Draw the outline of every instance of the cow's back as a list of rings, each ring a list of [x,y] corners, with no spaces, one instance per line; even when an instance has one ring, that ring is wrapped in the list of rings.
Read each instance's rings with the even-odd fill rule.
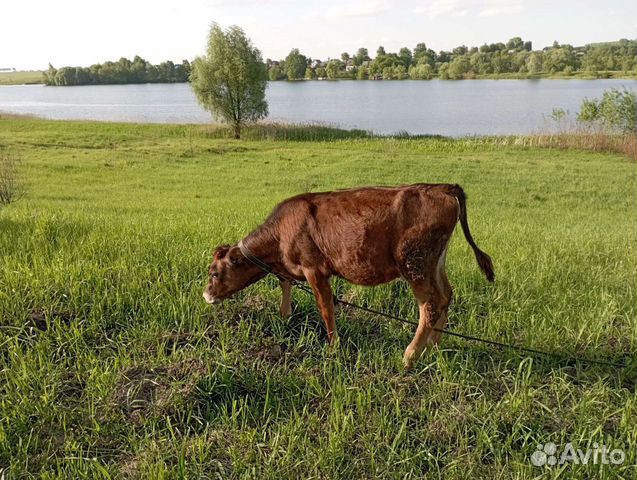
[[[307,261],[315,261],[318,254],[326,261],[332,273],[357,284],[374,285],[389,281],[400,275],[399,254],[400,245],[406,237],[425,238],[428,230],[441,228],[451,234],[457,219],[457,203],[450,193],[450,185],[439,185],[418,184],[391,188],[372,187],[332,192],[304,194],[291,199],[281,205],[283,214],[282,231],[282,245],[292,260],[297,260],[305,255],[311,256]]]

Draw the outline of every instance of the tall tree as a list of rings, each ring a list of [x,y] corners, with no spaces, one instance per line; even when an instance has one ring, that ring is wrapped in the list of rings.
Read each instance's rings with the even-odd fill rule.
[[[413,51],[413,59],[414,63],[418,63],[421,57],[423,57],[427,52],[427,48],[426,44],[421,42],[417,44]]]
[[[362,65],[363,61],[365,61],[369,58],[368,56],[368,52],[367,48],[362,47],[357,50],[357,52],[353,57],[355,65],[358,66]]]
[[[304,78],[305,73],[307,65],[307,58],[298,51],[300,50],[296,48],[291,50],[285,60],[285,69],[289,80],[295,80]]]
[[[233,26],[224,31],[216,24],[212,24],[208,38],[206,55],[196,58],[192,66],[191,80],[193,89],[200,104],[217,118],[232,125],[235,138],[240,138],[241,130],[246,122],[258,120],[268,115],[268,106],[265,96],[267,81],[266,69],[261,53],[246,36],[241,28]]]
[[[412,63],[412,53],[410,49],[406,47],[404,47],[399,50],[399,54],[398,55],[400,59],[407,70]]]

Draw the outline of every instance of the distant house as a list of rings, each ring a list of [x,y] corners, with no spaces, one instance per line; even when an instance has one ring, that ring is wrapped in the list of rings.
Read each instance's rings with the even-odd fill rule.
[[[318,59],[314,59],[310,65],[311,68],[314,69],[321,67],[325,67],[326,65],[327,64]]]

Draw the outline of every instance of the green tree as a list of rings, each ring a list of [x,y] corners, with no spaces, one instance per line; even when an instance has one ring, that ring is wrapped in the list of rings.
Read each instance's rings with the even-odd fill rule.
[[[266,68],[259,50],[254,47],[241,28],[233,26],[224,31],[216,24],[212,24],[208,39],[206,56],[195,58],[191,75],[192,87],[200,104],[217,118],[232,125],[235,138],[240,138],[241,130],[246,122],[258,120],[268,115],[268,106],[265,97],[267,82]]]
[[[474,72],[478,74],[485,74],[492,73],[491,68],[490,57],[488,53],[478,51],[473,53],[469,57],[470,69]]]
[[[542,71],[542,57],[541,53],[537,52],[533,52],[528,56],[527,61],[527,71],[531,74],[536,74]]]
[[[578,122],[585,123],[594,123],[599,122],[604,127],[610,130],[614,130],[626,133],[634,133],[637,123],[637,95],[635,92],[625,88],[622,91],[614,88],[604,92],[601,100],[593,99],[594,100],[585,99],[582,103],[580,110],[577,116]]]
[[[274,81],[280,80],[283,78],[285,78],[285,74],[283,73],[278,65],[273,65],[268,71],[268,76],[269,80]]]
[[[318,66],[316,70],[316,74],[317,78],[326,78],[327,76],[327,72],[325,67],[321,66]]]
[[[471,66],[469,58],[465,55],[461,55],[454,58],[450,64],[449,63],[448,74],[449,78],[454,79],[461,79],[471,70]]]
[[[430,80],[433,76],[433,68],[429,64],[425,63],[419,63],[416,65],[412,65],[409,69],[409,78],[416,80]]]
[[[382,69],[382,74],[383,80],[390,80],[394,79],[394,70],[392,67],[388,66]]]
[[[441,79],[449,79],[449,63],[441,63],[438,69],[439,77]]]
[[[142,58],[140,56],[136,55],[133,60],[132,64],[130,68],[130,77],[132,82],[137,83],[143,83],[147,81],[146,76],[146,61]]]
[[[393,69],[393,78],[400,80],[408,78],[407,68],[402,64],[398,64],[400,65],[396,65]]]
[[[354,55],[353,60],[355,65],[358,66],[362,65],[363,61],[367,60],[369,57],[367,48],[362,47],[358,49],[356,54]]]
[[[305,79],[311,80],[316,78],[316,76],[314,71],[311,67],[307,67],[305,73]]]
[[[383,46],[379,46],[376,53],[377,57],[383,56],[386,55],[386,52],[384,47]]]
[[[423,56],[427,54],[427,49],[426,44],[421,42],[417,44],[413,51],[413,61],[414,63],[418,63]]]
[[[335,59],[331,59],[328,63],[326,67],[326,73],[328,78],[330,79],[334,79],[338,77],[340,69],[342,64],[339,60]]]
[[[300,50],[296,48],[291,50],[285,60],[285,71],[289,80],[293,80],[302,79],[305,74],[307,63],[307,58],[298,51]]]
[[[573,49],[570,45],[564,45],[551,48],[544,55],[543,69],[552,73],[557,72],[562,72],[566,66],[576,67],[576,61]]]
[[[467,54],[468,52],[468,48],[464,45],[462,45],[457,47],[452,50],[453,57],[455,57]]]
[[[55,85],[55,80],[57,72],[57,68],[56,70],[51,63],[50,64],[49,62],[47,71],[43,72],[44,80],[46,85]]]
[[[506,45],[507,49],[512,50],[521,50],[524,48],[524,44],[523,40],[519,37],[513,37],[508,41]]]
[[[406,69],[407,69],[411,66],[412,62],[412,53],[410,49],[406,47],[404,47],[399,50],[399,52],[398,56],[402,63],[405,68]]]

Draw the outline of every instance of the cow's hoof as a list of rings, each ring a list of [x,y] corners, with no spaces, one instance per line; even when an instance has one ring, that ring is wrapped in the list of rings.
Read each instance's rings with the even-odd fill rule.
[[[413,366],[415,362],[415,353],[413,350],[407,349],[404,354],[403,359],[403,363],[405,370],[409,370],[414,367]]]

